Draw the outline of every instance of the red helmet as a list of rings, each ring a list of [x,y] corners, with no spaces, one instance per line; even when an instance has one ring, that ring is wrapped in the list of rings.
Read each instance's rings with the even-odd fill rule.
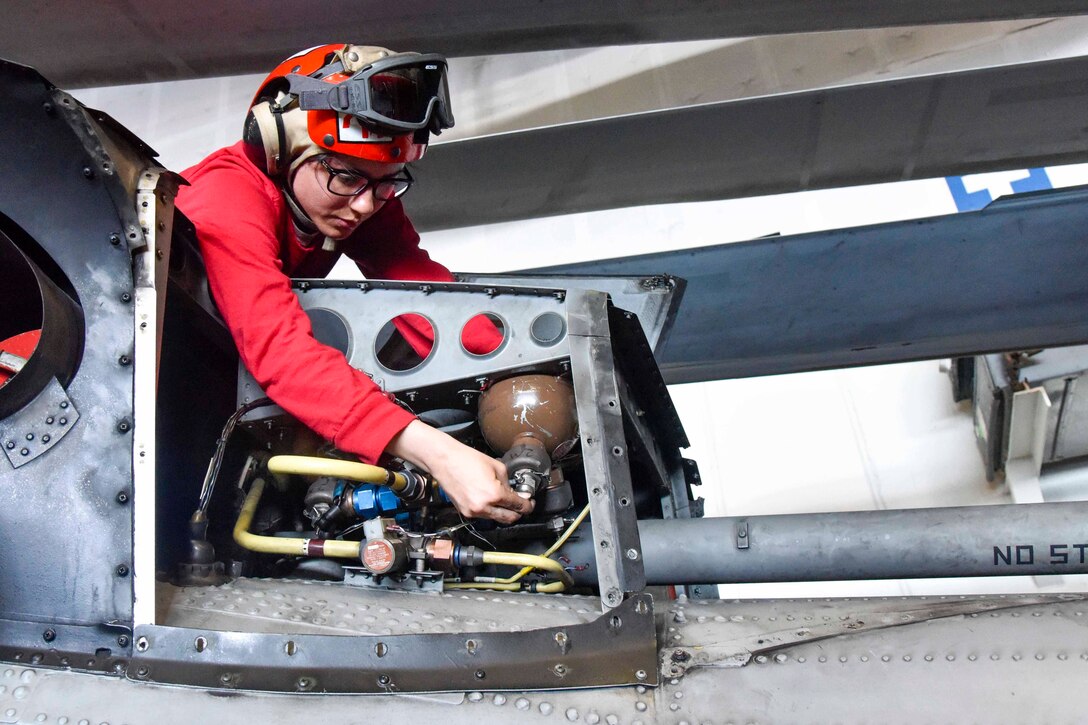
[[[398,53],[379,47],[332,44],[316,47],[292,56],[278,65],[266,78],[252,101],[243,136],[251,159],[272,176],[287,173],[315,154],[330,152],[385,163],[407,163],[423,157],[431,131],[436,134],[453,125],[446,76],[447,60],[439,54]]]

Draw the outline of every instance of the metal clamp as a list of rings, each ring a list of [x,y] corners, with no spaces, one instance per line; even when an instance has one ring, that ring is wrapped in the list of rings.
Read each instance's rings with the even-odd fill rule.
[[[748,523],[745,519],[737,522],[735,527],[736,535],[736,547],[743,550],[749,548],[749,530]]]

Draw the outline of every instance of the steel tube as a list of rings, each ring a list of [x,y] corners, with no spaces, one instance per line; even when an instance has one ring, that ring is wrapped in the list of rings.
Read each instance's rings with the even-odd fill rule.
[[[1022,575],[1088,573],[1088,502],[735,517],[639,521],[639,530],[647,582],[652,585]],[[583,536],[560,552],[576,563],[592,562],[592,537]],[[596,581],[592,567],[575,574],[578,584]]]

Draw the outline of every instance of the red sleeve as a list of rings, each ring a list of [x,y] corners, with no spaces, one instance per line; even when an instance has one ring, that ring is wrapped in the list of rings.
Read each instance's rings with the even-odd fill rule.
[[[343,450],[353,453],[370,463],[377,460],[393,436],[405,427],[414,417],[388,399],[366,374],[352,368],[341,353],[314,340],[310,324],[293,292],[280,260],[280,241],[288,223],[277,188],[247,161],[226,155],[212,158],[185,174],[192,184],[179,194],[178,207],[194,222],[207,270],[211,292],[234,339],[244,365],[273,400],[293,416]]]
[[[396,199],[389,202],[367,225],[367,238],[374,240],[347,251],[364,275],[372,279],[409,280],[448,282],[453,280],[453,275],[446,267],[431,259],[426,251],[420,247],[420,238],[404,211],[400,200]],[[464,346],[473,354],[484,354],[492,352],[502,343],[503,336],[485,316],[479,314],[466,324],[462,337]],[[394,324],[415,352],[425,359],[433,344],[433,330],[419,315],[404,315],[394,319]]]

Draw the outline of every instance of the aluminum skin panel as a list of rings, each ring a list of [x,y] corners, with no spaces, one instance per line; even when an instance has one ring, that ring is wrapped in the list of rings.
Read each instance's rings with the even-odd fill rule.
[[[63,531],[62,546],[29,546],[5,558],[0,569],[0,618],[38,623],[40,642],[52,624],[82,626],[93,633],[84,644],[92,655],[96,647],[118,649],[118,633],[94,628],[132,621],[132,426],[133,283],[128,242],[140,242],[134,210],[118,211],[128,194],[125,184],[129,169],[106,150],[123,141],[98,136],[96,121],[65,94],[53,88],[33,70],[0,61],[0,88],[6,101],[0,119],[0,225],[65,286],[81,305],[85,335],[80,366],[64,391],[80,416],[66,435],[32,461],[16,469],[0,457],[0,527],[11,536],[45,537]]]
[[[45,669],[26,663],[0,669],[0,713],[16,722],[76,722],[172,725],[196,721],[312,723],[316,707],[328,722],[360,722],[381,719],[458,724],[575,722],[590,725],[631,725],[635,723],[958,722],[1079,722],[1088,703],[1082,683],[1088,660],[1083,627],[1088,610],[1082,598],[1004,596],[987,598],[953,597],[799,601],[674,601],[659,614],[661,685],[530,692],[488,690],[482,687],[429,696],[243,693],[223,689],[203,690]]]

